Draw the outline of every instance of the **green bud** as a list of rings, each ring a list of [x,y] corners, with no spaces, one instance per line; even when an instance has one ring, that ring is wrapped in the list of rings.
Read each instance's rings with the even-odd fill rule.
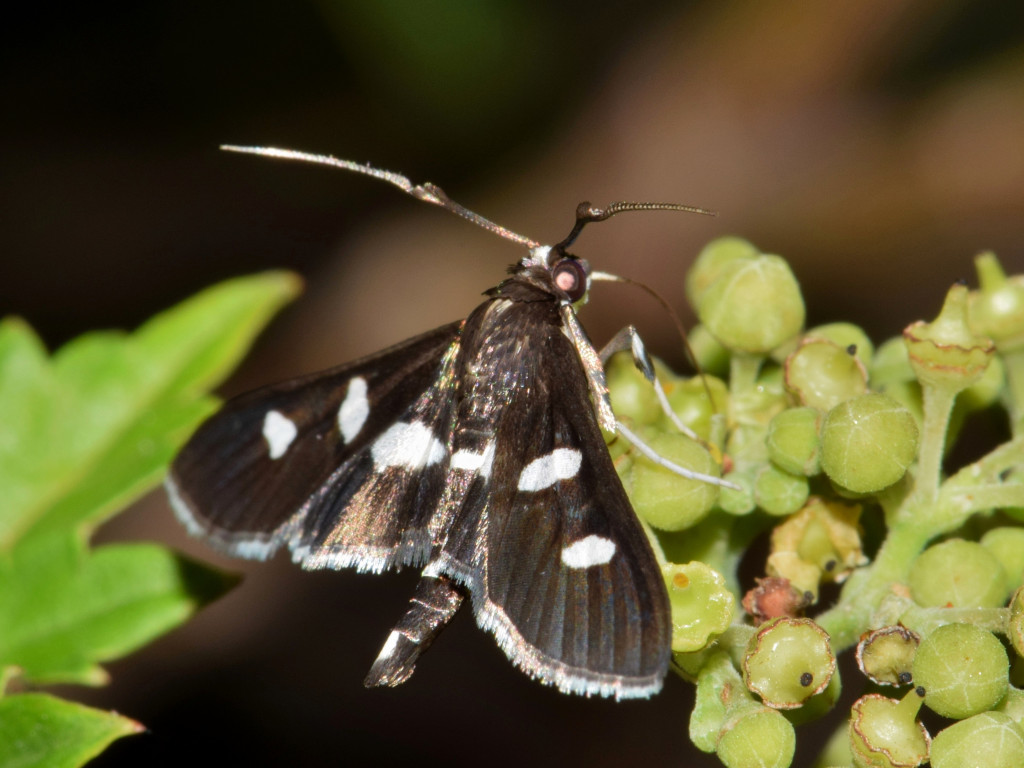
[[[613,356],[606,367],[606,376],[612,408],[619,418],[625,418],[638,425],[654,424],[663,414],[652,385],[635,366],[630,355],[624,351]]]
[[[1000,712],[983,712],[946,728],[935,736],[931,752],[931,768],[973,768],[980,766],[987,768],[1020,768],[1024,763],[1024,733],[1011,718]]]
[[[972,333],[966,320],[968,290],[964,285],[954,285],[949,291],[939,316],[932,323],[916,322],[904,329],[904,338],[912,367],[920,383],[958,392],[973,384],[981,378],[995,350],[993,342],[988,338]]]
[[[1024,689],[1017,688],[1011,685],[1008,689],[1007,694],[993,711],[997,711],[1007,715],[1020,727],[1024,730]]]
[[[870,364],[870,381],[873,388],[878,389],[897,382],[916,382],[914,371],[910,364],[908,351],[904,340],[902,336],[889,339],[878,348]]]
[[[739,490],[728,488],[721,488],[718,497],[718,506],[726,513],[737,516],[749,514],[756,509],[756,502],[754,496],[754,482],[753,473],[749,471],[735,471],[728,474],[728,479],[739,487]]]
[[[1006,576],[1006,595],[1024,584],[1024,528],[1007,526],[993,529],[987,532],[980,540],[980,544],[991,552],[1002,566]]]
[[[635,511],[641,518],[656,528],[673,531],[690,527],[705,517],[712,508],[718,493],[718,487],[708,483],[683,477],[641,455],[635,455],[630,472],[631,488],[631,500]],[[706,474],[718,475],[719,470],[705,447],[681,434],[653,433],[645,441],[660,456],[680,466]]]
[[[828,633],[812,620],[786,617],[770,621],[761,626],[749,642],[743,662],[743,676],[748,689],[761,697],[765,704],[777,709],[790,709],[799,707],[812,696],[826,689],[835,670],[836,659],[831,649]]]
[[[851,706],[850,735],[850,745],[854,764],[860,768],[897,768],[918,766],[927,761],[931,740],[925,727],[916,719],[920,706],[920,697],[916,690],[912,690],[901,700],[894,700],[878,694],[869,694],[861,697]]]
[[[916,456],[918,439],[918,426],[909,411],[891,398],[878,394],[866,394],[839,404],[826,415],[822,430],[822,468],[833,482],[855,493],[873,493],[891,485],[900,479]]]
[[[727,768],[748,768],[753,765],[762,768],[790,768],[795,752],[795,732],[793,726],[778,711],[765,707],[747,711],[724,727],[716,747],[716,755]]]
[[[708,440],[711,435],[711,423],[714,415],[727,412],[729,405],[728,387],[723,381],[715,377],[705,375],[704,377],[696,376],[688,379],[662,380],[662,384],[671,408],[682,422],[691,428],[703,439]],[[677,432],[676,427],[664,413],[659,410],[660,415],[658,424],[664,431]],[[707,395],[710,389],[711,398]]]
[[[976,256],[975,263],[979,277],[980,289],[970,294],[968,317],[971,328],[977,334],[991,338],[1002,352],[1009,352],[1024,347],[1024,274],[1008,278],[994,254],[989,251]]]
[[[830,341],[807,339],[785,360],[785,387],[801,404],[824,411],[867,391],[867,372],[857,357]]]
[[[957,407],[969,412],[973,412],[985,409],[997,402],[1005,386],[1006,380],[1005,367],[1002,360],[999,356],[993,356],[988,366],[980,379],[960,393],[956,402]]]
[[[815,408],[797,407],[788,409],[777,414],[770,423],[767,438],[767,446],[771,461],[788,473],[809,476],[817,475],[820,470],[820,441],[819,432],[824,415]]]
[[[801,475],[793,475],[769,463],[761,468],[755,477],[754,494],[758,506],[771,515],[782,516],[790,514],[800,509],[808,498],[809,486],[807,479]]]
[[[690,653],[700,650],[730,626],[736,600],[726,586],[724,577],[706,564],[694,561],[685,565],[667,564],[661,568],[669,594],[673,627],[671,648],[675,653]]]
[[[863,366],[867,367],[871,364],[874,354],[874,346],[865,332],[859,327],[851,323],[843,322],[835,322],[817,326],[809,330],[804,334],[805,338],[827,340],[848,351],[852,348],[853,353]]]
[[[735,261],[752,260],[759,255],[758,249],[747,241],[737,237],[723,237],[714,240],[707,244],[694,261],[686,277],[686,294],[691,306],[695,309],[699,306],[708,287],[717,280],[726,266]]]
[[[963,608],[998,607],[1004,604],[1009,592],[1005,570],[990,550],[978,543],[956,538],[939,543],[928,548],[917,557],[911,567],[908,579],[912,599],[921,606],[930,607],[949,606]]]
[[[800,332],[804,319],[804,304],[797,282],[786,262],[778,256],[762,255],[752,259],[735,260],[725,265],[712,283],[708,285],[697,306],[700,320],[717,339],[728,349],[755,355],[765,355]]]
[[[1009,608],[1010,615],[1008,621],[1007,635],[1013,648],[1019,656],[1024,657],[1024,586],[1016,590],[1011,598]]]
[[[920,635],[901,625],[893,625],[874,630],[864,634],[858,643],[856,650],[856,659],[859,669],[875,684],[900,687],[910,684],[912,680],[911,668],[916,651],[920,643]]]
[[[1002,643],[990,632],[972,624],[954,623],[941,626],[923,638],[915,656],[912,669],[914,682],[926,690],[925,703],[938,714],[955,719],[961,719],[992,709],[1006,694],[1008,687],[1008,659]]]
[[[707,374],[725,377],[729,371],[729,352],[703,325],[697,324],[688,331],[687,340],[689,347],[700,370]]]

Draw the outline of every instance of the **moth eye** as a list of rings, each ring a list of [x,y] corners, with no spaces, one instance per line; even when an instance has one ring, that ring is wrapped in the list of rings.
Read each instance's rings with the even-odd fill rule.
[[[576,259],[567,258],[560,261],[552,270],[552,276],[555,286],[567,294],[570,300],[574,302],[580,300],[586,292],[587,286],[587,274],[582,264]]]

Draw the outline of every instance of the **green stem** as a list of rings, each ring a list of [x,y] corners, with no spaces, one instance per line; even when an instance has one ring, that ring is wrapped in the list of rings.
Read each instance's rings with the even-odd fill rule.
[[[953,390],[928,384],[923,384],[923,410],[924,414],[914,494],[929,500],[934,498],[938,491],[940,481],[942,460],[951,411],[957,392]]]
[[[835,606],[814,619],[829,633],[835,654],[855,643],[862,632],[872,624],[872,616],[895,584],[906,583],[910,565],[935,533],[929,525],[922,525],[921,517],[910,512],[894,525],[871,565],[853,574],[845,585]]]
[[[1024,348],[1011,351],[1001,352],[1007,383],[1003,400],[1010,417],[1011,432],[1015,439],[1024,437]]]
[[[748,393],[756,387],[756,383],[764,358],[760,356],[751,355],[737,352],[730,357],[730,374],[729,379],[730,395],[742,395]]]

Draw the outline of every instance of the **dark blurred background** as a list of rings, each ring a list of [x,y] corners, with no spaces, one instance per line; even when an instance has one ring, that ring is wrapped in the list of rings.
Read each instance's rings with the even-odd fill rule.
[[[718,219],[657,213],[623,218],[588,230],[575,249],[598,267],[654,284],[683,312],[683,272],[707,239],[735,233],[789,259],[806,293],[810,323],[852,319],[880,342],[913,320],[934,315],[949,284],[972,275],[971,256],[994,248],[1009,268],[1024,268],[1024,6],[1014,0],[867,0],[844,4],[812,2],[650,2],[632,5],[526,0],[360,0],[201,2],[22,6],[1,28],[0,313],[25,315],[52,348],[89,328],[135,326],[150,314],[223,277],[274,267],[294,268],[308,280],[307,292],[264,337],[225,393],[337,363],[466,314],[520,254],[516,247],[377,182],[322,168],[222,153],[218,143],[261,144],[332,153],[436,182],[462,204],[520,233],[549,243],[566,235],[579,200],[669,199],[717,209]],[[718,765],[713,757],[692,754],[686,731],[693,689],[675,678],[655,700],[620,704],[560,696],[517,673],[469,616],[460,616],[425,658],[410,683],[396,691],[364,691],[361,679],[410,595],[416,576],[299,572],[285,560],[253,565],[217,557],[184,535],[158,492],[100,531],[99,539],[152,538],[247,575],[243,585],[188,625],[122,662],[110,665],[111,685],[71,695],[139,718],[151,732],[117,743],[97,766],[407,764],[488,765]],[[678,344],[661,310],[627,287],[601,286],[581,316],[598,344],[627,322],[636,322],[657,354],[678,361]]]

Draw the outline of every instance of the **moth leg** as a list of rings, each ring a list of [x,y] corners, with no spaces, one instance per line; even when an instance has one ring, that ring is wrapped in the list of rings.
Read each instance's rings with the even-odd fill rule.
[[[681,421],[668,402],[667,397],[655,374],[654,366],[647,352],[642,340],[634,326],[629,325],[619,331],[602,349],[599,354],[603,366],[606,366],[611,356],[618,352],[629,350],[635,366],[652,385],[662,410],[678,430],[692,439],[702,442],[699,436],[690,428]]]
[[[634,326],[629,325],[618,332],[602,349],[599,354],[602,365],[606,365],[611,356],[618,352],[629,350],[635,366],[652,385],[663,411],[682,433],[703,444],[703,440],[691,429],[680,421],[668,402],[667,397],[656,376],[654,366],[639,335]],[[737,490],[740,488],[733,483],[715,476],[693,471],[680,466],[663,457],[643,442],[641,438],[616,418],[616,429],[638,450],[650,460],[683,477]]]
[[[388,637],[364,681],[365,687],[384,686],[394,687],[404,682],[412,675],[416,661],[454,616],[465,597],[452,580],[442,575],[432,576],[423,576],[418,583],[408,609]]]

